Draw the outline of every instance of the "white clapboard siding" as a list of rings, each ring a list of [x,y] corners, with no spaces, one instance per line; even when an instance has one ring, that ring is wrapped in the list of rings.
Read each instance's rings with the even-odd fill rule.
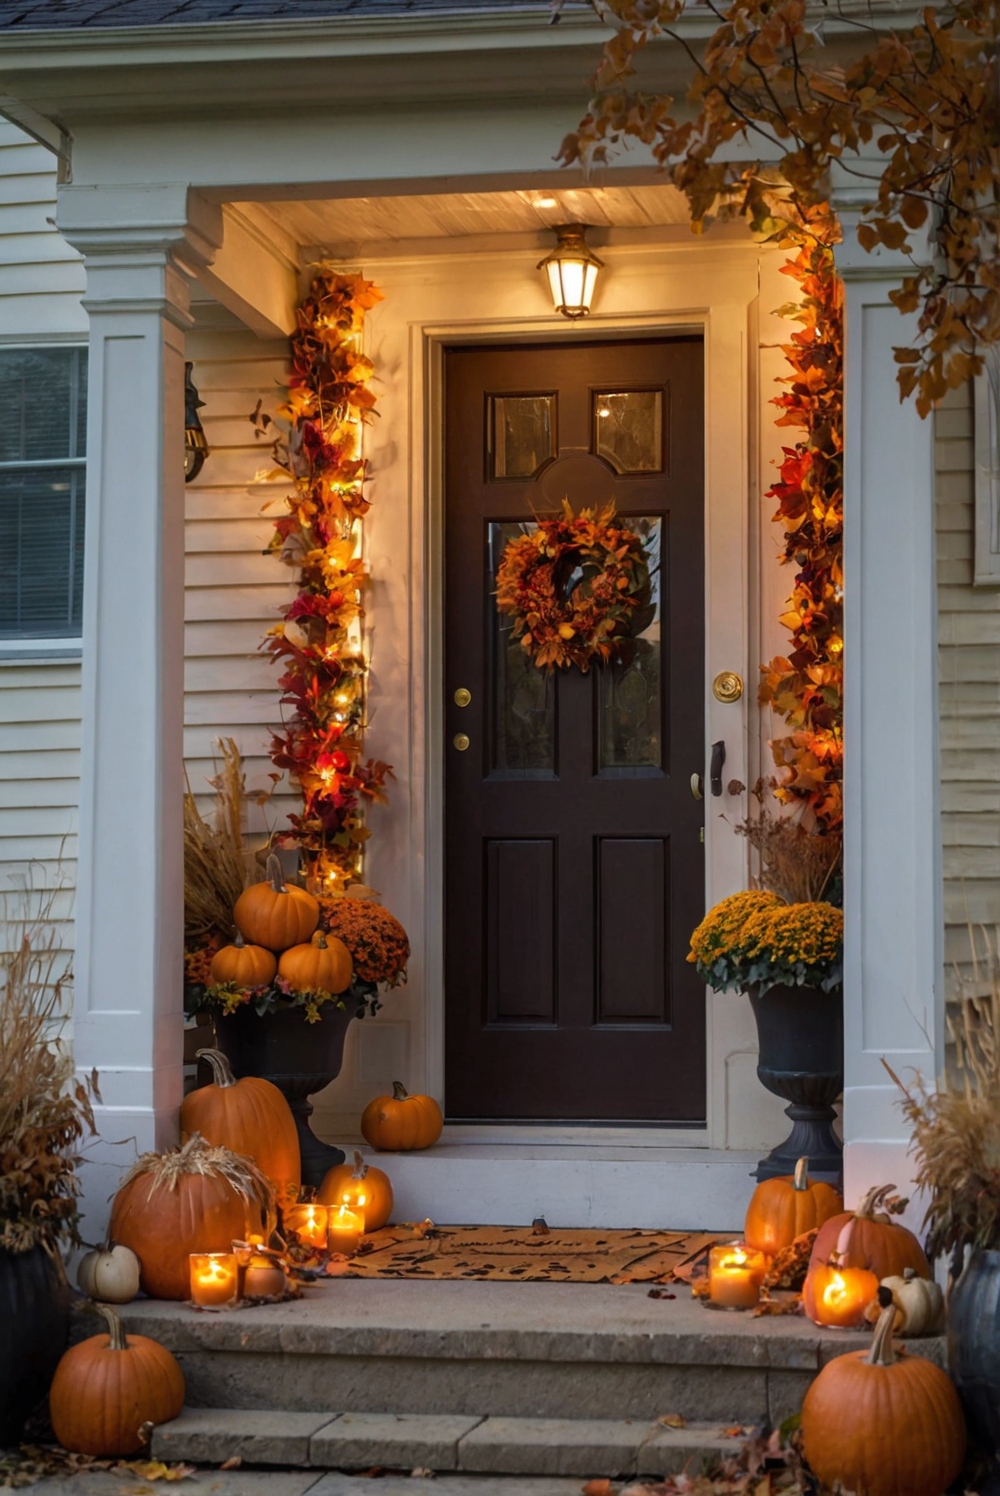
[[[944,882],[946,980],[954,992],[960,977],[972,976],[970,927],[985,926],[993,933],[1000,920],[1000,587],[973,587],[974,480],[972,388],[951,391],[935,415],[937,512],[942,831]]]
[[[194,377],[205,405],[201,415],[212,454],[199,476],[186,490],[185,760],[190,784],[204,810],[211,805],[209,781],[216,767],[218,739],[231,736],[244,756],[248,789],[253,793],[271,789],[273,767],[266,753],[272,732],[280,723],[276,668],[258,646],[292,595],[295,573],[272,554],[265,554],[281,504],[281,488],[253,482],[257,472],[272,466],[267,445],[256,440],[249,417],[259,398],[273,412],[288,353],[283,343],[266,344],[249,331],[195,330],[188,338],[188,351],[195,364]],[[284,780],[267,806],[250,805],[250,830],[257,838],[283,825],[295,803]]]
[[[56,207],[54,156],[6,120],[0,118],[0,337],[4,342],[29,340],[87,334],[87,319],[80,302],[85,280],[81,257],[67,243],[52,224]]]

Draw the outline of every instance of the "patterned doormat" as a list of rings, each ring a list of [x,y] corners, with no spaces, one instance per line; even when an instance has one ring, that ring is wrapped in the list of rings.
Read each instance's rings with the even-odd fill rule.
[[[357,1257],[328,1264],[328,1275],[371,1278],[458,1279],[598,1283],[664,1283],[672,1280],[690,1281],[695,1265],[713,1243],[731,1238],[710,1233],[644,1230],[596,1230],[517,1227],[438,1226],[428,1223],[386,1227],[365,1238]]]

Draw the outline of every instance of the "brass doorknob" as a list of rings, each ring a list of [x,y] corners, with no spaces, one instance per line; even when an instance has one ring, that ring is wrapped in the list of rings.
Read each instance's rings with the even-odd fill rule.
[[[465,708],[471,703],[472,697],[471,693],[466,687],[459,687],[454,693],[454,703],[461,708]]]
[[[463,752],[469,748],[470,744],[470,738],[464,733],[457,733],[453,739],[453,745],[458,751]]]
[[[744,688],[743,678],[735,671],[723,671],[716,676],[713,682],[713,693],[718,701],[725,703],[732,703],[741,699]]]

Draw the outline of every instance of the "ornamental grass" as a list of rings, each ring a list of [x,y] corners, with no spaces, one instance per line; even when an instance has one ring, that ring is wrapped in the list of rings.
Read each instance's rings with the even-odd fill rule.
[[[233,928],[233,908],[242,891],[261,877],[255,858],[246,845],[244,830],[247,796],[242,756],[233,738],[219,740],[222,763],[221,769],[209,782],[215,793],[215,803],[209,819],[203,818],[190,785],[186,782],[183,807],[185,944],[192,949],[203,945],[214,936],[228,938]]]

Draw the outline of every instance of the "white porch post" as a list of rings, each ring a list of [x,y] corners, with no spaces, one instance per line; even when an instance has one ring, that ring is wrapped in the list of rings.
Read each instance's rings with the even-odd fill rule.
[[[888,298],[907,268],[900,256],[864,254],[847,217],[837,263],[846,283],[845,429],[845,1088],[844,1092],[845,1196],[850,1204],[872,1183],[894,1182],[904,1190],[912,1176],[907,1133],[897,1102],[900,1095],[881,1062],[883,1056],[905,1083],[918,1071],[931,1083],[942,1066],[944,1025],[937,701],[933,419],[920,420],[913,398],[900,403],[892,346],[906,345],[914,333],[914,320],[902,317]]]
[[[191,223],[185,187],[154,189],[61,189],[58,214],[60,231],[86,256],[89,351],[79,868],[76,913],[74,1047],[78,1070],[100,1072],[99,1144],[90,1149],[84,1183],[87,1236],[102,1229],[118,1173],[141,1151],[173,1144],[182,1082],[182,949],[183,503],[183,400],[185,329],[189,325],[187,276],[209,260],[217,242],[218,211],[194,204],[199,222]]]

